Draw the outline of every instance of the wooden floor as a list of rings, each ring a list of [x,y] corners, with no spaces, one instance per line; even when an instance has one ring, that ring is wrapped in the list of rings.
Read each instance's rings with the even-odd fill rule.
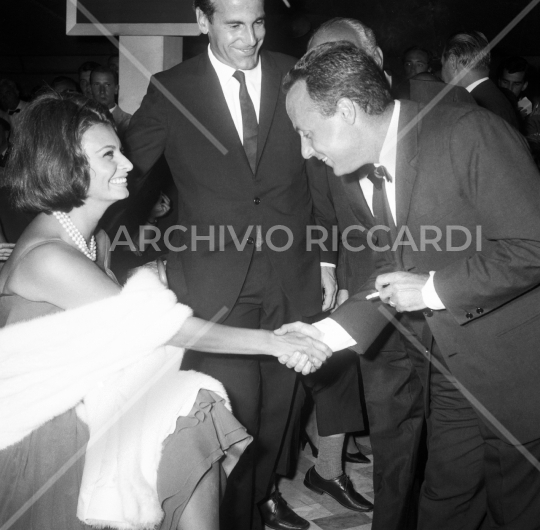
[[[370,530],[372,513],[359,513],[346,509],[326,494],[320,495],[306,488],[303,483],[305,473],[316,462],[307,446],[301,454],[296,474],[292,479],[282,479],[279,485],[283,497],[296,513],[311,522],[310,530]],[[372,464],[355,464],[347,463],[345,470],[351,479],[357,491],[373,502]],[[357,438],[362,452],[372,459],[369,437]]]

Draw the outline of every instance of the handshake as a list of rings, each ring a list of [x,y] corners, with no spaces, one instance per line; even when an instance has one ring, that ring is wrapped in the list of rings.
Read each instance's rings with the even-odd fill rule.
[[[333,353],[328,346],[321,341],[323,333],[314,326],[300,322],[295,322],[290,324],[286,324],[275,330],[272,337],[273,343],[273,355],[277,357],[280,363],[284,364],[289,368],[306,375],[316,371],[321,367],[323,362],[327,360]]]

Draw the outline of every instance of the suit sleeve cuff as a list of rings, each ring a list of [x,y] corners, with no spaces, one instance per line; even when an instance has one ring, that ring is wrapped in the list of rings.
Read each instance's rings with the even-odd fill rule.
[[[323,337],[320,340],[326,344],[333,352],[342,350],[356,345],[356,341],[346,332],[344,328],[331,318],[327,318],[314,324],[313,325],[323,333]]]
[[[442,310],[446,308],[437,294],[434,285],[434,277],[435,271],[430,271],[430,276],[428,280],[422,289],[422,295],[425,305],[429,308],[433,310]]]

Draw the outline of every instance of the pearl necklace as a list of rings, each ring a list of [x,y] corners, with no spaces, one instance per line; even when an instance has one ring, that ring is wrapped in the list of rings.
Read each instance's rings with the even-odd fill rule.
[[[72,240],[77,246],[82,253],[92,261],[96,261],[97,254],[96,249],[96,241],[94,236],[91,237],[90,244],[88,247],[84,238],[67,213],[58,211],[53,211],[52,213],[66,231]]]

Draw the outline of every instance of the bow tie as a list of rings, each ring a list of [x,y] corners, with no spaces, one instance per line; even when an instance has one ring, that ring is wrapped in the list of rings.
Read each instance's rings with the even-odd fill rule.
[[[20,112],[21,110],[22,109],[18,108],[14,110],[8,110],[8,114],[11,116],[12,115]]]
[[[392,178],[387,172],[385,167],[381,165],[378,165],[380,166],[374,168],[373,173],[374,176],[381,179],[384,179],[389,182],[392,182]]]

